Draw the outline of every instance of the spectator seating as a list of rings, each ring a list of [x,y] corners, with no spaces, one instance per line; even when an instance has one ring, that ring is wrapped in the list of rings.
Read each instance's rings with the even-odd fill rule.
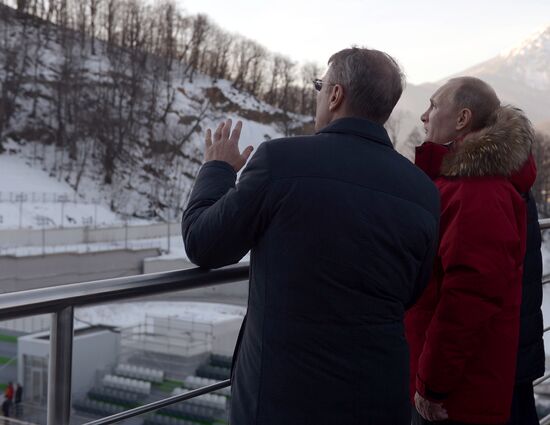
[[[135,379],[157,383],[162,383],[164,379],[164,371],[159,369],[155,369],[127,364],[119,364],[115,369],[115,373],[120,376]]]
[[[102,384],[107,387],[113,388],[136,393],[140,394],[149,395],[151,392],[151,382],[144,381],[130,378],[127,378],[115,375],[107,374],[102,378]]]

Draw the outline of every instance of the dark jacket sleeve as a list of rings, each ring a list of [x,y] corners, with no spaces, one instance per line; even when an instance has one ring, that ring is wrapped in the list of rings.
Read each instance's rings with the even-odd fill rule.
[[[520,337],[516,373],[516,383],[528,383],[543,375],[545,370],[545,359],[543,335],[543,317],[541,309],[543,297],[541,239],[541,233],[536,202],[531,192],[526,195],[527,201],[527,243],[524,263],[522,293]]]
[[[209,161],[203,165],[198,175],[187,207],[182,218],[182,232],[186,251],[190,261],[202,267],[215,268],[238,262],[252,247],[267,225],[269,213],[267,203],[270,180],[267,159],[267,148],[263,143],[249,162],[235,186],[236,173],[228,163],[220,161]]]
[[[480,331],[495,314],[499,313],[514,294],[520,295],[520,271],[525,248],[523,240],[525,217],[525,209],[519,211],[497,187],[479,187],[475,184],[459,184],[456,192],[443,213],[447,226],[441,237],[439,252],[444,273],[438,305],[427,332],[423,351],[419,361],[417,380],[417,389],[424,397],[437,398],[433,394],[445,395],[451,392],[460,380],[469,357],[474,353],[479,344]]]

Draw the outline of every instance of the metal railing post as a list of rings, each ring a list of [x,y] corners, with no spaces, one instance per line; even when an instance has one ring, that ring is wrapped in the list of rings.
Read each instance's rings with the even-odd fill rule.
[[[48,381],[48,404],[47,425],[69,425],[71,408],[71,394],[72,362],[74,307],[68,306],[52,314],[52,321],[50,337],[50,351]]]

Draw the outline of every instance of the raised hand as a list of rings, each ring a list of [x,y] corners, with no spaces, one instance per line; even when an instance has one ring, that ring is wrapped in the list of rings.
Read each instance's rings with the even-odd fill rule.
[[[425,419],[432,422],[437,421],[442,421],[448,419],[448,415],[445,409],[442,404],[430,401],[421,396],[417,391],[415,394],[414,400],[416,408],[419,414]]]
[[[245,165],[253,150],[252,146],[246,147],[241,154],[239,150],[238,144],[242,127],[242,122],[238,121],[233,130],[231,129],[233,120],[229,119],[219,124],[216,129],[212,139],[212,132],[209,128],[206,133],[205,142],[206,149],[205,156],[205,161],[217,160],[229,163],[237,173]]]

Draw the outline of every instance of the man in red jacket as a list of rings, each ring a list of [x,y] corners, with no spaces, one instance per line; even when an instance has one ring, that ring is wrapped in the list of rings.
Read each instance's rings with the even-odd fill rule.
[[[451,80],[433,94],[428,109],[421,117],[426,133],[425,143],[416,150],[416,162],[436,183],[441,195],[440,243],[431,281],[416,305],[408,311],[406,318],[406,335],[410,346],[411,392],[417,412],[413,423],[422,424],[443,421],[447,424],[504,424],[509,420],[514,384],[518,343],[522,274],[526,235],[526,205],[522,195],[528,192],[535,179],[536,171],[531,155],[534,134],[530,123],[520,110],[502,105],[491,86],[476,78],[464,77]]]

